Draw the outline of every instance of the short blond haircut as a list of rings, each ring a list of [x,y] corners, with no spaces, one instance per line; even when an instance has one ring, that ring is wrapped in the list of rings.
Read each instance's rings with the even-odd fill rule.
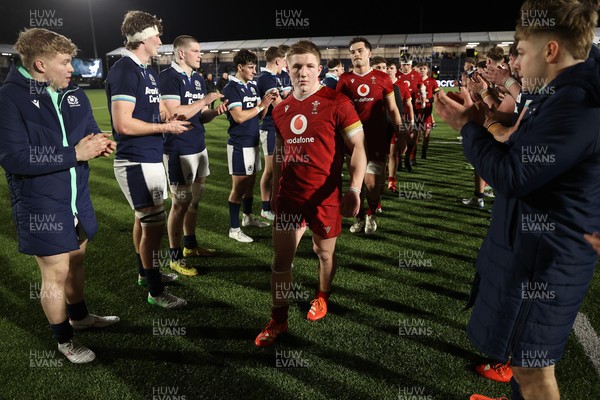
[[[77,47],[69,38],[50,30],[42,28],[31,28],[20,32],[19,36],[14,46],[20,56],[23,66],[28,69],[32,69],[34,63],[37,58],[44,57],[52,58],[58,54],[70,54],[73,58],[77,53]]]
[[[187,35],[181,35],[177,37],[176,37],[173,43],[174,50],[176,51],[180,49],[187,49],[193,43],[199,43],[199,42],[195,37]]]
[[[311,54],[318,58],[319,64],[321,59],[321,53],[318,47],[312,42],[308,40],[300,40],[290,46],[286,54],[288,60],[292,55],[301,54]]]

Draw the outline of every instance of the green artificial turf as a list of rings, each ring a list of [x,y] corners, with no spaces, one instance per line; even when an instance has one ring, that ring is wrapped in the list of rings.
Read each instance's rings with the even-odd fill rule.
[[[145,289],[136,284],[137,265],[131,240],[133,214],[117,184],[112,169],[113,158],[91,160],[91,195],[101,229],[88,247],[86,262],[86,301],[92,313],[120,315],[121,323],[105,330],[78,332],[77,338],[96,352],[97,360],[87,365],[72,365],[57,351],[38,299],[40,275],[33,257],[19,254],[5,179],[0,182],[0,263],[3,268],[0,277],[0,339],[0,399],[362,399],[420,399],[459,400],[478,392],[493,397],[510,396],[509,385],[486,380],[473,373],[473,366],[485,359],[469,344],[465,331],[470,312],[463,309],[469,293],[476,254],[488,227],[493,199],[486,198],[485,211],[464,206],[459,199],[473,194],[473,171],[467,169],[458,135],[438,119],[426,161],[419,159],[412,173],[398,172],[401,196],[385,191],[376,235],[349,234],[352,219],[345,219],[337,245],[338,270],[334,282],[327,318],[310,324],[305,317],[317,283],[316,264],[309,233],[301,240],[294,266],[295,292],[300,300],[291,303],[289,330],[273,349],[256,349],[253,340],[269,319],[270,296],[271,228],[244,228],[256,241],[245,245],[229,239],[227,198],[231,187],[226,161],[227,121],[221,116],[206,126],[211,171],[200,208],[197,235],[202,246],[218,249],[217,257],[195,259],[201,275],[181,278],[169,291],[190,301],[186,309],[169,311],[147,304]],[[563,400],[596,399],[600,380],[582,347],[572,334],[564,356],[556,368]],[[595,277],[582,309],[596,329],[600,330],[599,283]],[[89,90],[89,94],[100,129],[111,131],[104,90]],[[260,212],[260,195],[256,184],[254,212]],[[163,245],[166,255],[168,248],[165,234]]]

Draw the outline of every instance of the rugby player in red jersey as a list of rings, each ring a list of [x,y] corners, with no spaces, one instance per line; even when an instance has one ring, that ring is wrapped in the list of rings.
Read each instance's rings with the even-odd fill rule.
[[[400,69],[397,74],[398,79],[404,81],[409,87],[412,99],[413,107],[415,103],[418,90],[418,86],[422,79],[420,73],[412,68],[412,59],[406,56],[401,58]],[[412,171],[412,165],[416,164],[415,155],[416,146],[418,141],[418,136],[416,131],[414,128],[407,139],[407,148],[405,152],[406,156],[404,161],[407,171]]]
[[[433,105],[433,96],[439,89],[437,82],[438,81],[429,75],[429,65],[425,62],[421,62],[416,66],[421,74],[422,79],[419,85],[415,103],[415,111],[417,122],[417,135],[423,134],[423,142],[421,156],[422,159],[426,159],[426,156],[429,143],[429,139],[433,121],[432,117]]]
[[[256,347],[266,347],[272,345],[280,334],[288,330],[288,300],[295,297],[292,287],[292,264],[298,245],[307,225],[312,232],[313,248],[319,259],[319,287],[307,316],[307,320],[316,321],[326,316],[329,294],[336,268],[334,253],[337,238],[342,232],[342,216],[349,217],[357,215],[360,207],[360,193],[367,162],[365,151],[362,124],[352,103],[347,97],[319,83],[319,77],[322,67],[320,63],[321,53],[313,42],[303,40],[292,45],[286,57],[294,91],[272,111],[276,132],[276,144],[274,158],[273,208],[275,215],[273,234],[274,259],[272,264],[271,285],[272,304],[270,321],[255,339]],[[350,155],[350,174],[348,191],[342,196],[342,170],[346,150]]]
[[[387,112],[395,130],[400,132],[401,118],[395,99],[393,84],[386,72],[373,69],[370,64],[371,51],[372,47],[369,41],[363,37],[354,37],[349,44],[349,49],[354,67],[352,72],[341,74],[336,90],[346,95],[352,99],[363,125],[368,162],[365,177],[365,195],[368,205],[368,209],[365,218],[362,206],[356,222],[350,229],[350,233],[356,233],[362,230],[367,234],[374,234],[377,228],[377,223],[375,215],[382,191],[384,178],[383,174],[387,160],[390,146],[390,141],[387,135],[388,127]]]

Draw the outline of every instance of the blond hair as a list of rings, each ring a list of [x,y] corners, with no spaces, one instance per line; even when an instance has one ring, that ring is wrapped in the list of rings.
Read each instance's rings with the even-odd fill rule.
[[[521,17],[516,26],[515,35],[516,40],[526,40],[530,36],[546,35],[556,40],[576,59],[586,59],[591,48],[598,19],[598,0],[526,0],[521,7]]]
[[[23,66],[27,69],[31,69],[36,59],[42,57],[52,58],[58,54],[70,54],[73,58],[77,53],[77,47],[69,38],[50,30],[42,28],[31,28],[20,32],[19,36],[14,46],[20,56]]]

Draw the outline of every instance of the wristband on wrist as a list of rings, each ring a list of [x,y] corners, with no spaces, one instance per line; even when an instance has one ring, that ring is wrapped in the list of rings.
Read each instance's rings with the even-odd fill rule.
[[[496,124],[500,124],[500,122],[498,121],[492,121],[494,120],[491,121],[486,124],[484,124],[484,128],[487,130],[489,130],[490,127]]]
[[[486,87],[484,90],[483,88],[480,92],[479,90],[479,95],[482,97],[484,97],[484,93],[488,93],[488,89]]]
[[[518,83],[516,79],[513,77],[509,76],[503,80],[502,85],[508,90],[509,87],[516,83]]]
[[[257,106],[254,108],[256,108],[258,112],[256,113],[259,114],[264,110],[264,107],[262,106]]]
[[[361,192],[361,190],[357,188],[353,187],[349,187],[349,191],[350,191],[360,194]]]

